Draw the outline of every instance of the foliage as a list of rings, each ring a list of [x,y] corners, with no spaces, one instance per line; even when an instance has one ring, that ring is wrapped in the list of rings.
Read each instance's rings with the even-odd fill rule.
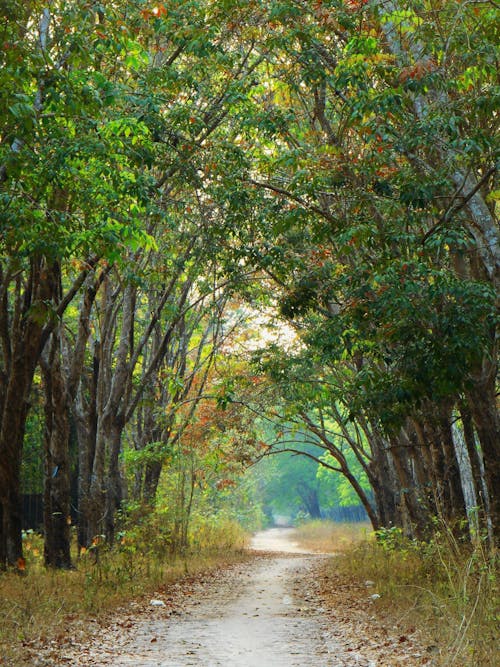
[[[495,203],[498,147],[495,121],[486,107],[498,95],[494,69],[495,39],[490,20],[497,10],[484,4],[473,8],[465,3],[361,3],[321,2],[305,9],[308,19],[301,30],[290,30],[298,4],[282,5],[277,19],[282,31],[273,42],[272,76],[262,103],[268,108],[287,109],[271,143],[264,134],[258,135],[257,174],[251,185],[260,191],[259,207],[266,220],[254,242],[256,259],[282,318],[295,326],[300,343],[292,350],[268,349],[260,366],[273,381],[292,415],[301,403],[329,414],[338,409],[367,436],[373,488],[386,481],[373,470],[395,458],[402,478],[396,494],[421,485],[433,473],[429,470],[418,480],[406,474],[401,450],[407,437],[424,450],[439,441],[449,468],[456,466],[442,416],[460,401],[472,414],[477,437],[490,461],[485,470],[491,497],[497,499],[498,464],[499,420],[494,396],[497,373],[499,242]],[[425,524],[419,504],[426,491],[417,490],[409,523]],[[488,407],[477,405],[487,385]],[[441,418],[441,436],[428,434]],[[434,471],[440,486],[444,468]],[[463,502],[457,501],[454,512],[463,513]],[[350,444],[359,455],[361,440]]]
[[[359,501],[348,481],[341,475],[310,459],[307,455],[315,456],[331,465],[335,463],[333,458],[327,453],[321,453],[318,448],[304,443],[299,434],[295,434],[295,442],[288,441],[286,445],[294,449],[299,453],[280,452],[280,445],[274,445],[273,455],[265,457],[255,465],[253,472],[258,490],[258,498],[263,505],[264,512],[271,518],[279,515],[293,519],[303,516],[311,516],[312,509],[310,504],[313,497],[317,500],[321,516],[327,517],[337,508],[359,507]],[[369,489],[362,470],[354,459],[354,454],[349,454],[352,471],[362,482],[366,490]]]
[[[107,26],[107,50],[103,46],[91,7],[82,3],[59,3],[50,10],[41,3],[32,3],[22,12],[21,3],[12,3],[5,28],[2,70],[6,93],[2,113],[2,145],[0,160],[5,170],[2,192],[2,210],[4,229],[2,240],[4,257],[16,253],[19,263],[37,253],[54,259],[75,258],[81,260],[94,252],[111,260],[121,255],[121,248],[150,243],[139,216],[148,206],[147,195],[152,183],[145,172],[138,180],[135,175],[138,161],[143,161],[151,147],[148,129],[134,118],[116,118],[116,113],[124,114],[121,98],[125,93],[124,82],[117,76],[127,65],[127,31],[113,19]],[[16,15],[25,19],[25,24],[14,21]]]
[[[235,541],[241,541],[242,531],[254,530],[262,526],[263,517],[255,483],[245,472],[260,447],[255,429],[251,428],[250,420],[238,404],[221,398],[223,392],[226,398],[225,375],[219,366],[217,372],[207,365],[207,374],[201,386],[195,380],[192,393],[184,395],[178,404],[159,405],[155,420],[158,425],[166,418],[168,427],[162,440],[151,442],[144,448],[126,450],[124,459],[129,470],[136,478],[142,467],[161,465],[162,469],[155,497],[147,500],[155,507],[151,518],[157,529],[157,539],[152,533],[151,540],[153,544],[159,539],[161,545],[174,553],[203,548],[214,536],[227,528],[227,535],[234,534]],[[226,357],[224,364],[235,370]],[[147,524],[147,507],[143,507]],[[218,353],[214,350],[215,358],[219,362]]]
[[[16,415],[16,427],[0,453],[13,467],[2,472],[3,487],[18,485],[25,433],[24,475],[30,453],[42,444],[37,412],[27,413],[36,366],[50,347],[60,366],[67,404],[59,411],[79,424],[81,525],[88,519],[86,542],[103,529],[113,539],[113,516],[125,489],[118,455],[128,439],[124,463],[132,494],[152,507],[163,468],[157,509],[168,516],[161,540],[182,551],[188,546],[191,520],[216,517],[257,525],[259,511],[240,513],[256,490],[239,482],[245,468],[264,452],[259,425],[240,407],[244,404],[305,432],[321,453],[322,472],[301,472],[301,483],[326,504],[345,505],[357,494],[374,523],[382,522],[380,489],[389,478],[384,521],[424,529],[434,509],[465,514],[457,484],[459,466],[453,448],[452,415],[459,413],[477,497],[483,497],[482,478],[490,493],[490,516],[500,515],[497,497],[499,422],[496,400],[499,253],[497,223],[496,67],[496,8],[489,3],[411,2],[400,8],[399,3],[288,0],[228,2],[52,2],[7,0],[3,5],[0,120],[0,254],[2,421]],[[242,300],[295,331],[292,345],[271,343],[255,360],[256,376],[237,355],[228,331],[241,325],[237,312]],[[291,501],[286,479],[299,474],[285,457],[279,465],[283,500]],[[6,500],[19,490],[12,487],[0,498],[14,533],[19,528]],[[227,364],[216,381],[209,375],[217,365]],[[482,473],[477,449],[487,461]],[[409,516],[397,515],[403,504]]]
[[[326,468],[320,464],[316,473],[325,497],[325,506],[330,509],[337,507],[351,507],[359,505],[359,499],[348,481],[345,477]],[[364,490],[369,493],[370,491],[370,485],[365,472],[357,460],[352,450],[346,448],[346,456],[349,468]],[[335,459],[327,452],[321,458],[326,463],[331,466],[335,466]]]

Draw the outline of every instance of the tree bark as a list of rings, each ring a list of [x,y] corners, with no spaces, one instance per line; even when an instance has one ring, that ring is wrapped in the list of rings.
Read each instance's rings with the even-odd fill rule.
[[[482,455],[477,442],[472,417],[464,400],[459,403],[459,408],[463,431],[464,442],[466,447],[471,468],[477,505],[477,509],[482,527],[486,529],[491,545],[493,542],[493,538],[490,519],[489,496],[484,473],[484,465],[482,459]]]
[[[33,378],[43,344],[43,336],[48,315],[47,304],[52,292],[50,270],[41,259],[32,259],[25,285],[21,285],[21,277],[16,279],[14,292],[12,314],[9,313],[7,292],[11,281],[7,275],[2,274],[2,310],[0,314],[0,329],[2,333],[4,351],[0,376],[2,402],[0,420],[0,567],[4,568],[8,565],[23,565],[21,525],[20,472],[25,426],[29,408],[29,399]]]
[[[446,517],[449,521],[452,529],[458,534],[463,534],[464,530],[463,525],[467,519],[467,515],[464,494],[460,472],[452,430],[452,410],[449,404],[440,406],[439,411],[439,429],[444,456],[445,466],[445,482],[447,486],[447,491],[448,505],[445,507]]]
[[[430,520],[424,504],[415,483],[415,479],[412,472],[407,440],[404,436],[399,435],[398,437],[394,436],[390,437],[391,445],[391,451],[393,458],[395,467],[399,480],[399,484],[401,491],[401,508],[403,515],[402,527],[408,537],[422,539],[428,535],[429,530]]]
[[[46,566],[64,569],[72,569],[70,531],[70,468],[69,445],[70,424],[69,419],[70,409],[68,393],[61,366],[61,341],[57,328],[52,335],[50,350],[45,360],[42,356],[41,365],[45,388],[45,476],[44,499],[44,530],[45,534],[44,553]]]

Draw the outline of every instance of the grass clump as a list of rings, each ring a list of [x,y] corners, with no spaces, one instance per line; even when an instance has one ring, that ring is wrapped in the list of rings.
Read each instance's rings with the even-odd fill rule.
[[[189,542],[192,553],[210,553],[214,551],[235,550],[240,551],[249,546],[249,535],[238,522],[231,518],[227,517],[207,517],[195,516],[192,521],[189,530]]]

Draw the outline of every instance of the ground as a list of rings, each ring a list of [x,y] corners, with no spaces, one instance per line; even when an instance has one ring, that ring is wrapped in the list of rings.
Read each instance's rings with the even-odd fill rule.
[[[204,667],[369,667],[432,665],[432,650],[405,621],[389,625],[377,616],[377,602],[369,582],[352,582],[333,581],[329,562],[331,555],[306,553],[292,542],[290,529],[273,529],[256,535],[252,545],[256,555],[248,562],[209,573],[197,578],[186,577],[181,581],[157,591],[153,598],[133,602],[104,623],[96,622],[89,632],[87,628],[68,633],[68,641],[40,647],[33,656],[33,665],[46,667],[56,665],[118,667],[185,667],[193,665]]]

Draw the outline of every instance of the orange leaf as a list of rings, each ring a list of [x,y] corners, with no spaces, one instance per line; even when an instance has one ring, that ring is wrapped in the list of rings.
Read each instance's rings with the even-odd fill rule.
[[[167,14],[167,10],[163,4],[162,4],[153,8],[153,13],[156,17],[160,17]]]

